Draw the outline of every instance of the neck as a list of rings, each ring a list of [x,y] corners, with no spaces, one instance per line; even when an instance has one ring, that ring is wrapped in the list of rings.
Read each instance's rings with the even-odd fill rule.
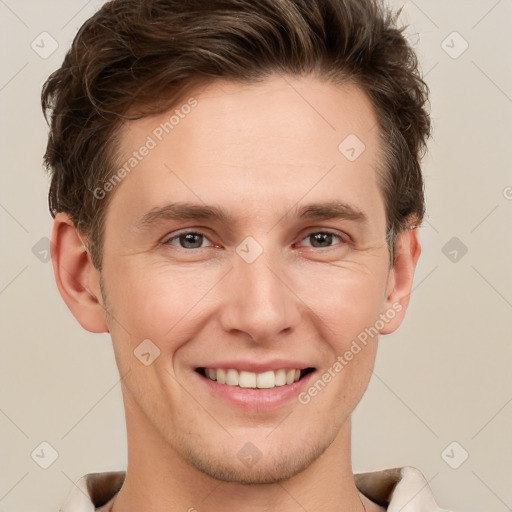
[[[246,484],[213,478],[185,460],[171,447],[132,405],[125,404],[128,441],[128,465],[123,486],[115,498],[111,512],[138,512],[145,509],[154,512],[196,512],[206,509],[210,512],[223,512],[234,509],[240,512],[259,510],[286,512],[338,512],[342,511],[359,512],[371,512],[371,502],[360,494],[355,485],[351,465],[351,429],[350,418],[344,423],[334,440],[324,452],[304,470],[285,480],[261,484]]]

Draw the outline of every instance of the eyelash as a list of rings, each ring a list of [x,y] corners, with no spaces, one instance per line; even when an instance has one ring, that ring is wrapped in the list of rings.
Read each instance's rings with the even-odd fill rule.
[[[162,245],[166,245],[175,247],[182,250],[190,252],[192,251],[207,248],[205,247],[191,248],[187,248],[175,246],[169,242],[178,239],[182,236],[189,234],[193,234],[201,236],[208,240],[209,240],[208,236],[204,233],[200,231],[191,231],[184,231],[177,234],[163,242],[162,241]],[[300,241],[307,239],[313,235],[322,234],[327,234],[332,235],[336,237],[344,244],[348,244],[350,240],[344,240],[343,237],[344,236],[348,239],[348,235],[344,234],[343,235],[329,230],[321,230],[319,231],[311,231],[304,236]],[[324,251],[332,248],[336,246],[329,246],[331,247],[320,248],[310,247],[310,248],[319,250]]]

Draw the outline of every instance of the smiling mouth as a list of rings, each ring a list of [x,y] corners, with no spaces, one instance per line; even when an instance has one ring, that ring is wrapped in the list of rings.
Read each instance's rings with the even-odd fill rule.
[[[286,386],[298,381],[308,374],[316,369],[311,367],[303,369],[285,369],[271,370],[260,373],[256,373],[247,371],[239,371],[235,369],[212,369],[203,367],[199,367],[195,371],[205,378],[230,386],[242,388],[259,389],[268,389],[280,386]]]

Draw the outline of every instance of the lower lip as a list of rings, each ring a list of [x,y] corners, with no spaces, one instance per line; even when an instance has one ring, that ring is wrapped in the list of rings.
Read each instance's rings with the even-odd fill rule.
[[[194,372],[199,378],[209,389],[212,393],[231,404],[244,410],[250,411],[271,410],[276,409],[294,400],[298,402],[298,395],[306,388],[317,371],[313,371],[304,376],[300,380],[288,385],[278,386],[271,388],[256,389],[252,388],[244,388],[222,384],[201,375],[197,372]]]

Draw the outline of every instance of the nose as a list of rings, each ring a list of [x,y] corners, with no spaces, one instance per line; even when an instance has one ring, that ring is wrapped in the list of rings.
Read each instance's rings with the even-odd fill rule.
[[[222,302],[222,309],[220,313],[220,321],[225,332],[238,333],[242,332],[250,336],[254,342],[261,343],[275,340],[280,333],[293,331],[301,318],[300,309],[302,302],[294,294],[290,275],[276,251],[264,249],[262,254],[254,261],[250,263],[246,261],[235,252],[233,258],[233,267],[224,281],[222,293],[225,293],[226,300]]]

